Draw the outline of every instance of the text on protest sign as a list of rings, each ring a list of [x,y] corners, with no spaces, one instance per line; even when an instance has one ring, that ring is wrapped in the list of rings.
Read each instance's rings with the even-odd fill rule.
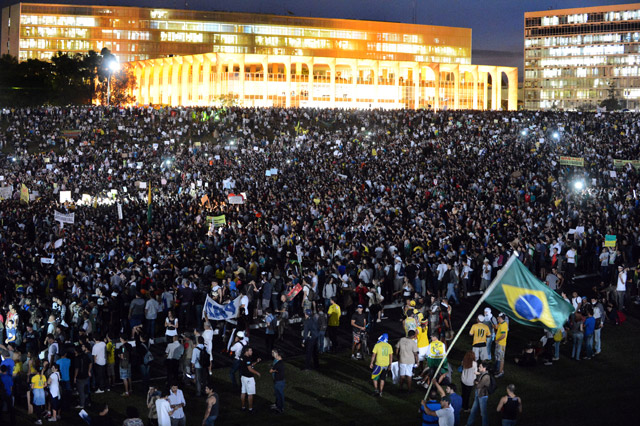
[[[241,297],[238,297],[232,301],[224,305],[222,305],[216,302],[208,296],[207,296],[202,315],[205,318],[216,321],[223,320],[233,319],[237,317],[239,309],[241,305]]]
[[[75,219],[75,215],[74,213],[66,214],[61,213],[55,210],[54,215],[54,220],[62,223],[73,224]]]

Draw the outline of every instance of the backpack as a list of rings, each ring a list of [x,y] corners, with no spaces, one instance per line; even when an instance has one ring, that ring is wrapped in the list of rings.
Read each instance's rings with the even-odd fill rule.
[[[274,332],[274,334],[277,330],[277,320],[275,316],[271,314],[270,313],[271,319],[271,320],[269,324],[268,323],[269,330]]]
[[[154,359],[154,357],[150,350],[148,346],[143,344],[142,346],[144,347],[146,351],[143,358],[143,364],[146,365],[150,364]],[[105,350],[106,352],[106,347]]]
[[[202,347],[198,347],[199,353],[198,360],[200,364],[201,368],[209,369],[211,363],[211,359],[209,354],[204,346]]]
[[[490,381],[488,388],[488,394],[490,395],[494,393],[497,389],[497,384],[494,376],[488,372],[484,374],[489,375]]]
[[[306,288],[307,286],[309,290],[308,293],[308,300],[311,301],[316,301],[317,299],[317,295],[316,293],[310,285],[306,285]]]

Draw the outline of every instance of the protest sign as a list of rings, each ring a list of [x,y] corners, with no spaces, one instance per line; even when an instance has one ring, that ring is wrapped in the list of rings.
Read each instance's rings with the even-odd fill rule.
[[[616,245],[617,238],[616,235],[606,235],[605,238],[605,247],[615,247]]]
[[[62,204],[68,201],[71,202],[72,200],[71,195],[71,191],[60,191],[59,195],[60,199],[60,203]]]
[[[241,297],[238,297],[226,304],[222,305],[214,301],[211,297],[207,295],[204,307],[203,308],[202,317],[207,319],[217,321],[237,318],[241,303]]]
[[[627,164],[631,164],[634,168],[639,169],[640,169],[640,160],[631,160],[613,159],[613,164],[615,168],[622,168],[626,166]]]
[[[228,195],[228,200],[229,204],[244,204],[244,197],[243,199],[242,195],[237,195],[232,193]]]
[[[3,186],[5,187],[0,187],[0,200],[6,199],[10,199],[12,197],[13,193],[13,186]]]
[[[560,156],[558,162],[562,165],[569,165],[581,167],[584,167],[584,158],[580,157],[579,157]]]
[[[75,220],[75,215],[74,213],[66,214],[60,213],[62,212],[55,211],[54,214],[54,220],[63,223],[73,224]]]

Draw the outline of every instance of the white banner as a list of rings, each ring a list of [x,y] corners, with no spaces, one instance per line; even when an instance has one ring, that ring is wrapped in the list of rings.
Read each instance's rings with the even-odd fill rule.
[[[13,193],[13,186],[3,186],[5,187],[0,187],[0,200],[6,199],[10,199],[12,197]]]
[[[61,213],[55,210],[54,215],[54,220],[63,223],[73,224],[75,219],[75,215],[74,213],[66,214]]]
[[[230,194],[228,196],[228,200],[229,204],[244,204],[244,197],[240,195]]]
[[[117,205],[118,220],[123,220],[123,215],[122,206],[119,202]]]
[[[207,296],[203,310],[202,315],[210,320],[215,320],[217,321],[222,320],[235,319],[238,314],[240,306],[241,297],[238,297],[232,301],[224,305],[222,305],[216,302],[208,296]]]
[[[44,264],[54,264],[54,258],[43,258],[45,257],[41,258],[41,263]]]

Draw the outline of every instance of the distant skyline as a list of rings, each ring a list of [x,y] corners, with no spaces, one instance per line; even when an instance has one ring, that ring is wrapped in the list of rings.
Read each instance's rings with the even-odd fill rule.
[[[524,12],[620,4],[629,4],[620,1],[594,0],[400,0],[326,0],[322,1],[300,0],[236,0],[229,2],[210,0],[145,0],[51,1],[43,0],[35,3],[149,7],[160,8],[206,10],[215,10],[235,12],[246,12],[316,17],[413,23],[413,3],[417,1],[416,24],[463,27],[472,29],[472,63],[519,67],[519,80],[523,79]],[[18,1],[0,0],[3,8]]]

